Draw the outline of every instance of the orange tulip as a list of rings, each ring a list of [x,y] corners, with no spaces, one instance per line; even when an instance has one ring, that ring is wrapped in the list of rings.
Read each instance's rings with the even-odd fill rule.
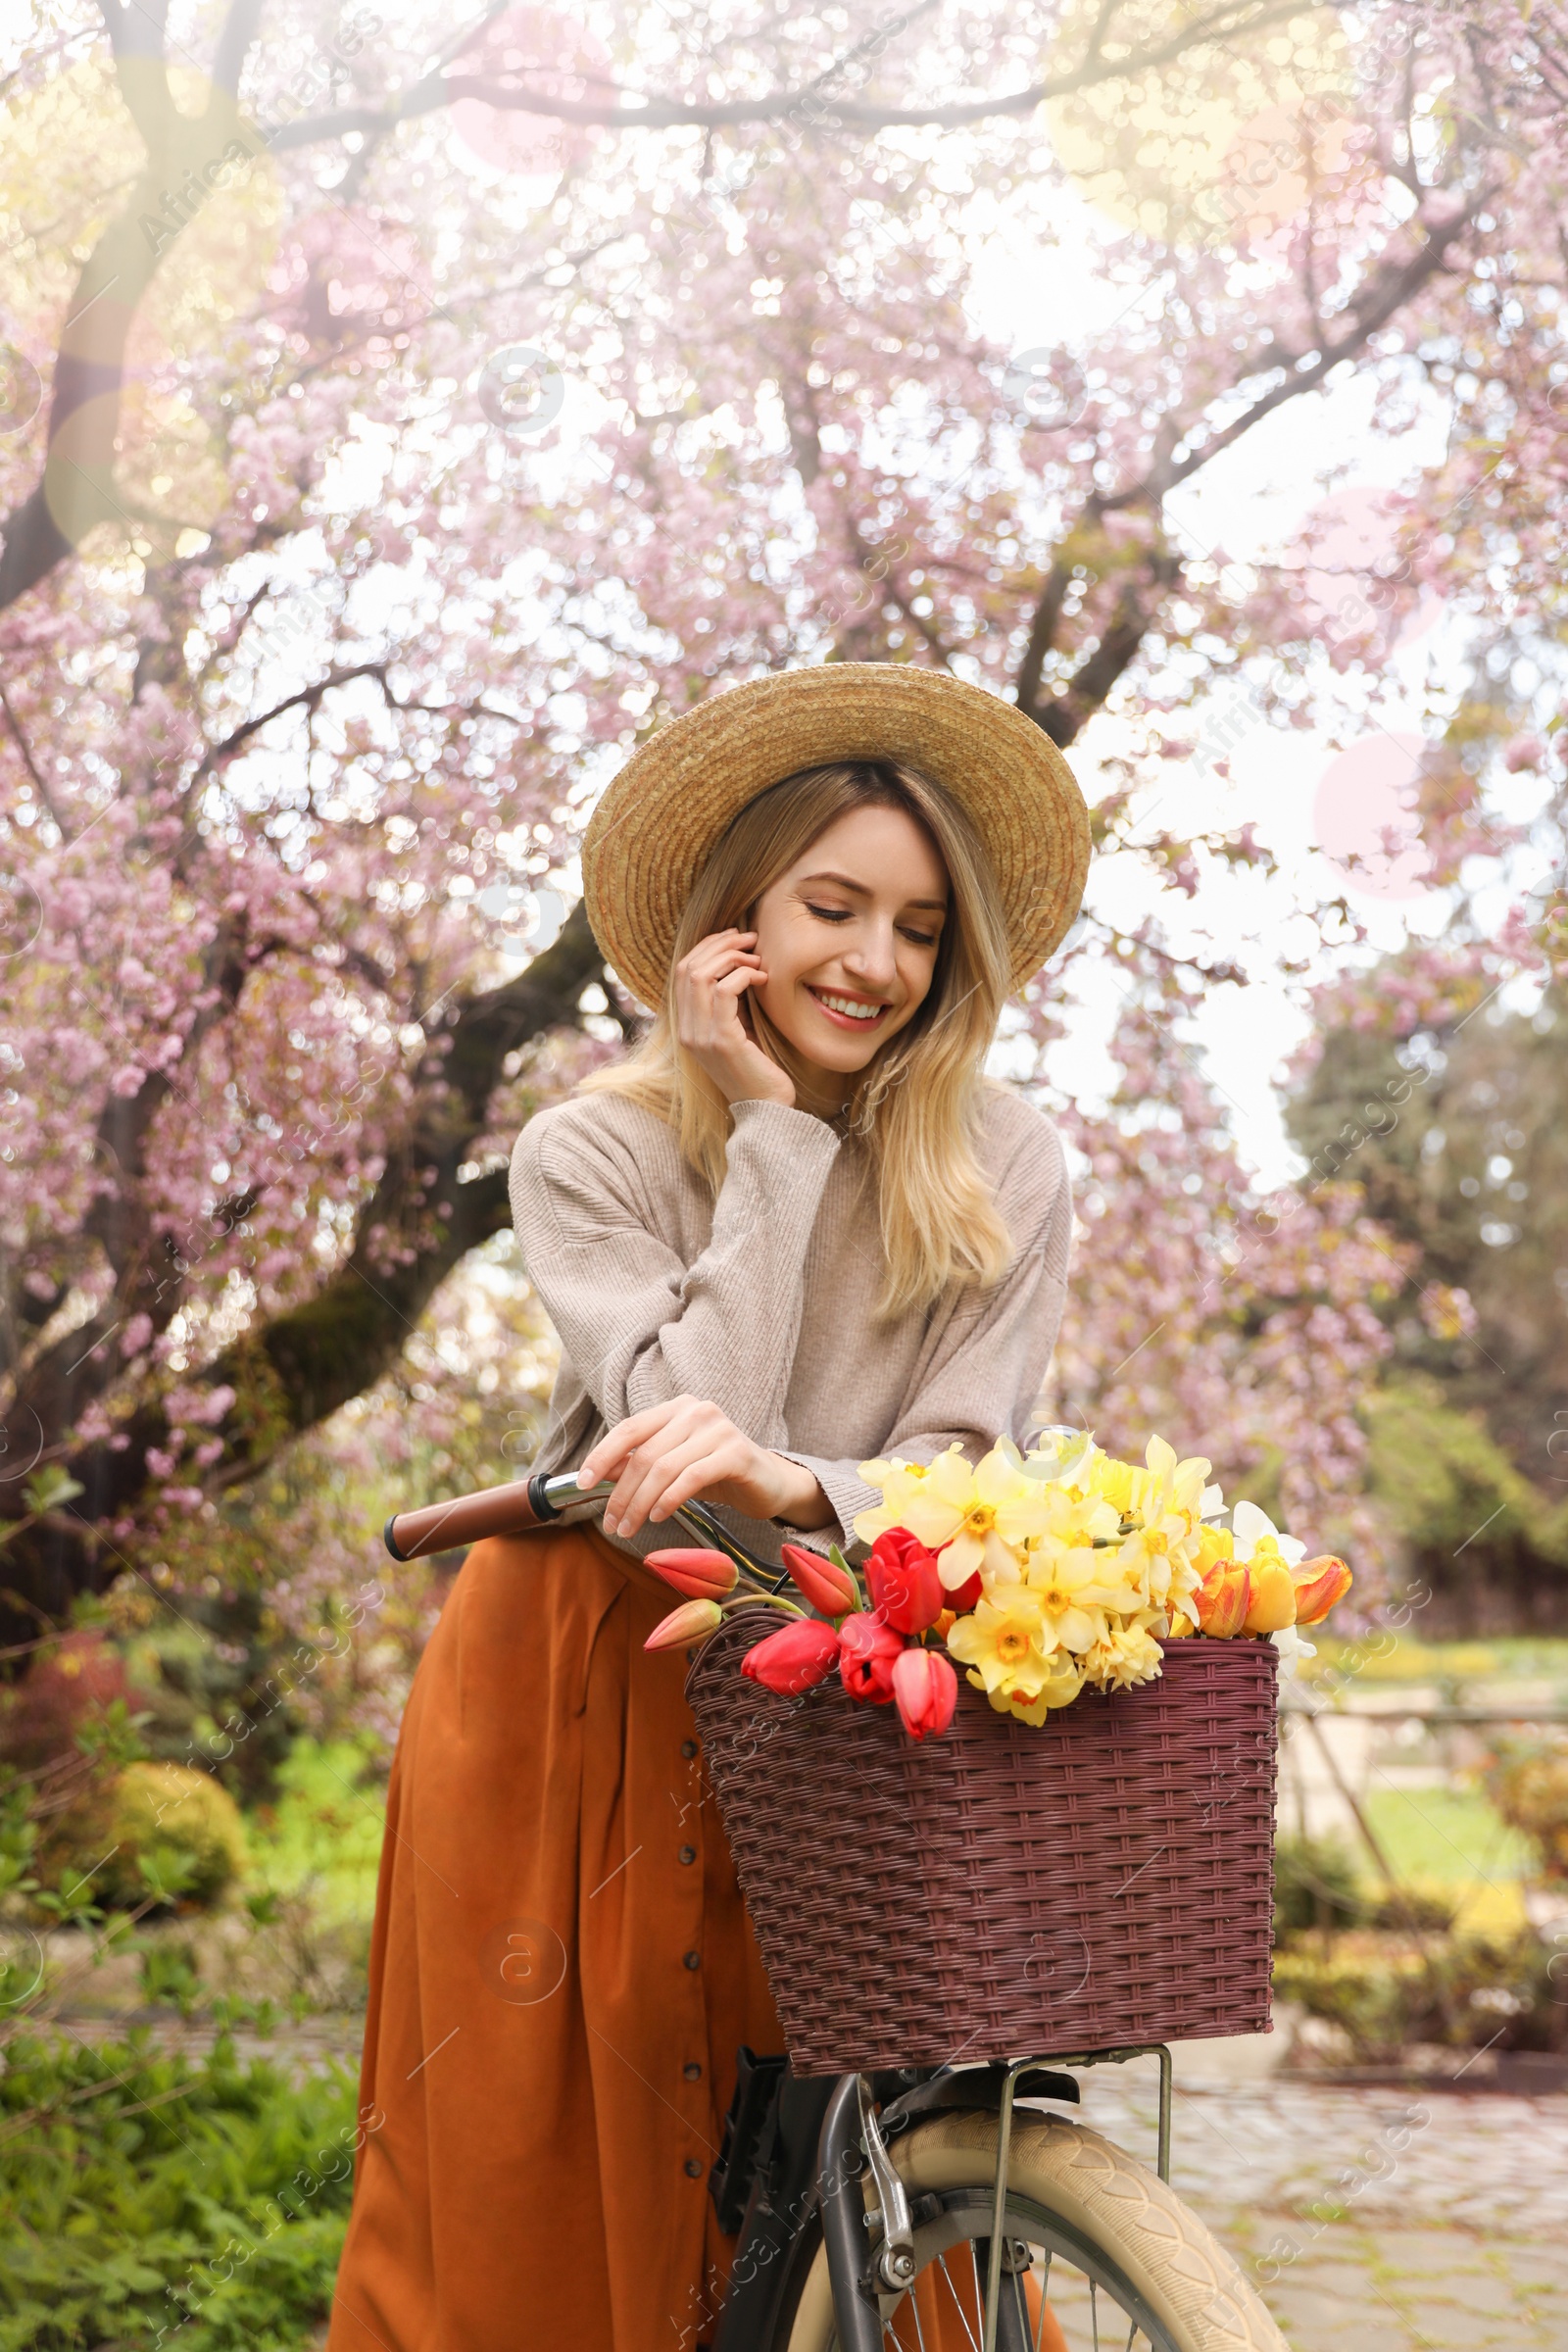
[[[735,1563],[727,1555],[715,1549],[670,1548],[653,1551],[645,1555],[645,1564],[673,1588],[693,1598],[718,1599],[732,1592],[739,1581]]]
[[[1293,1570],[1297,1604],[1296,1624],[1308,1626],[1321,1622],[1350,1588],[1353,1580],[1348,1565],[1335,1555],[1321,1555],[1301,1562]]]
[[[858,1607],[860,1597],[853,1577],[831,1560],[804,1546],[784,1543],[780,1547],[783,1562],[793,1581],[814,1609],[827,1617],[837,1618]]]
[[[1272,1634],[1296,1623],[1297,1597],[1290,1569],[1277,1557],[1253,1561],[1250,1567],[1250,1598],[1245,1621],[1245,1631],[1254,1634]]]
[[[1192,1596],[1190,1605],[1203,1634],[1212,1638],[1229,1639],[1240,1634],[1247,1622],[1250,1603],[1250,1576],[1246,1565],[1231,1562],[1214,1565]]]
[[[678,1646],[703,1639],[722,1622],[722,1611],[716,1601],[710,1598],[695,1598],[687,1601],[661,1621],[644,1642],[644,1649],[650,1651]]]

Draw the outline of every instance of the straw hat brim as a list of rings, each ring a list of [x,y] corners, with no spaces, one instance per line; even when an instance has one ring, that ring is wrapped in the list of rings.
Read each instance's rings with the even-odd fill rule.
[[[663,727],[636,752],[612,782],[587,828],[582,857],[587,915],[608,963],[638,1000],[652,1006],[662,1002],[678,924],[690,890],[732,817],[763,789],[800,770],[847,760],[893,760],[913,767],[947,789],[967,810],[995,867],[1016,989],[1031,977],[1065,935],[1082,900],[1090,854],[1089,819],[1082,795],[1061,752],[1017,707],[944,673],[886,663],[831,663],[768,675],[715,695]]]

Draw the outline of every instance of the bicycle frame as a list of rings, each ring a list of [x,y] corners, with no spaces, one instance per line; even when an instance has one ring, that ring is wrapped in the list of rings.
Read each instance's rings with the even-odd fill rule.
[[[913,2233],[908,2200],[888,2153],[889,2141],[924,2112],[947,2106],[997,2113],[1000,2124],[980,2352],[1015,2352],[1002,2291],[1010,2133],[1015,2094],[1078,2099],[1077,2084],[1062,2068],[1084,2068],[1152,2055],[1159,2061],[1158,2175],[1169,2180],[1172,2075],[1170,2051],[1165,2045],[1138,2045],[961,2070],[907,2069],[889,2074],[799,2082],[786,2071],[775,2098],[773,2143],[754,2174],[730,2287],[714,2341],[714,2352],[754,2352],[758,2343],[771,2343],[792,2251],[805,2239],[813,2211],[821,2223],[840,2352],[884,2352],[885,2332],[879,2299],[903,2293],[914,2278]],[[864,2177],[869,2170],[874,2201],[867,2207]]]

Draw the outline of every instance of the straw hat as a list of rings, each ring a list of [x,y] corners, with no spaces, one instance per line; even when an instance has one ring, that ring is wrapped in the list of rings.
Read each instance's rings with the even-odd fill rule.
[[[1082,901],[1090,851],[1088,815],[1081,793],[1061,753],[1015,706],[943,673],[892,663],[830,663],[769,675],[717,694],[664,726],[630,759],[608,789],[587,829],[582,858],[588,918],[609,964],[641,1002],[655,1006],[662,1001],[677,926],[690,889],[733,816],[761,791],[797,771],[841,760],[883,759],[912,766],[948,790],[967,810],[989,853],[999,883],[1016,988],[1030,978],[1067,931]]]

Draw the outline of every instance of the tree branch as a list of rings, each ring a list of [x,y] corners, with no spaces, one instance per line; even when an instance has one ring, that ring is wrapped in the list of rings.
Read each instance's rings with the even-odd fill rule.
[[[1495,196],[1495,187],[1488,184],[1449,221],[1425,226],[1425,241],[1406,262],[1381,267],[1346,310],[1355,322],[1353,330],[1320,349],[1314,357],[1281,351],[1266,364],[1283,371],[1282,378],[1228,424],[1179,462],[1157,463],[1138,484],[1101,499],[1102,513],[1144,503],[1153,504],[1292,398],[1318,387],[1337,367],[1358,355],[1372,335],[1380,330],[1444,264],[1448,247]],[[1261,372],[1255,361],[1250,373]]]
[[[151,159],[166,143],[175,112],[168,84],[164,51],[168,0],[153,0],[145,7],[136,0],[99,0],[99,9],[110,42],[122,96]]]
[[[467,1251],[505,1226],[508,1218],[506,1171],[460,1177],[484,1124],[506,1056],[549,1030],[576,1024],[582,989],[603,974],[603,959],[579,905],[551,948],[507,985],[462,1003],[430,1033],[450,1050],[426,1054],[413,1122],[360,1218],[355,1250],[318,1294],[230,1348],[199,1376],[207,1385],[231,1384],[238,1397],[219,1432],[227,1450],[207,1477],[215,1488],[241,1482],[260,1471],[280,1447],[371,1385],[396,1360],[435,1288]],[[147,1449],[168,1445],[171,1430],[161,1403],[142,1408],[115,1434],[128,1441],[120,1450],[95,1441],[65,1460],[85,1491],[75,1510],[88,1529],[132,1505],[147,1482]],[[6,1564],[15,1576],[25,1566],[34,1597],[52,1611],[96,1575],[86,1529],[74,1540],[40,1535],[15,1541]],[[86,1327],[74,1336],[77,1355],[103,1343]]]
[[[7,694],[4,683],[0,680],[0,709],[39,800],[64,842],[69,844],[72,838],[46,782],[36,763],[28,741]]]
[[[204,780],[218,765],[236,755],[250,739],[275,719],[296,709],[306,709],[314,715],[322,698],[333,689],[367,676],[375,678],[386,691],[386,663],[365,662],[330,671],[326,676],[289,695],[261,714],[240,723],[205,753],[190,781],[193,786]]]
[[[491,79],[437,71],[398,96],[392,108],[357,107],[280,127],[269,142],[277,149],[308,145],[352,131],[372,134],[460,99],[474,99],[499,110],[523,112],[583,126],[650,130],[686,127],[716,128],[802,121],[859,131],[907,126],[958,127],[1031,114],[1043,103],[1127,78],[1170,63],[1197,48],[1239,37],[1300,16],[1300,0],[1228,0],[1163,40],[1112,60],[1095,52],[1076,67],[1009,92],[942,106],[907,107],[822,97],[826,81],[842,65],[797,89],[771,91],[760,97],[702,102],[651,96],[629,105],[499,86]]]
[[[1015,693],[1018,706],[1030,717],[1040,718],[1039,698],[1045,661],[1054,648],[1066,594],[1073,576],[1072,566],[1059,549],[1054,557],[1035,608],[1029,637],[1016,681]]]

